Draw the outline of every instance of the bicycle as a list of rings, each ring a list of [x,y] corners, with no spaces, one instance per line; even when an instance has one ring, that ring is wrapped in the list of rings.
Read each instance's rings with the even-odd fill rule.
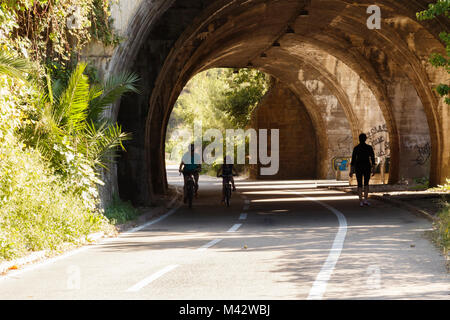
[[[186,173],[186,180],[184,188],[184,200],[185,204],[187,200],[188,204],[188,208],[192,208],[192,204],[194,196],[196,190],[195,185],[194,178],[192,173],[188,173],[187,175]]]
[[[229,207],[232,193],[232,189],[231,184],[230,175],[221,175],[219,176],[223,178],[224,196],[225,196],[224,199],[226,206]]]

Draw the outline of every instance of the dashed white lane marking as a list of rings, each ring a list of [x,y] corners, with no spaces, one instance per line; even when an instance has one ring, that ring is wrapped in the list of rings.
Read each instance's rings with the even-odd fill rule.
[[[317,203],[328,209],[334,213],[338,219],[339,223],[339,229],[336,235],[331,249],[327,258],[315,280],[307,298],[309,300],[321,300],[326,290],[327,284],[334,270],[336,264],[340,256],[344,243],[346,235],[347,229],[347,222],[345,217],[340,211],[329,205],[313,198],[302,195],[300,192],[289,192],[291,193],[298,194],[303,197],[309,200]]]
[[[173,270],[179,266],[177,265],[170,265],[144,279],[137,283],[133,286],[126,290],[126,292],[136,292],[140,290],[155,280],[159,278],[165,274]]]
[[[142,280],[125,291],[130,292],[136,292],[138,291],[152,282],[167,273],[173,270],[180,265],[169,265],[169,266]],[[155,223],[160,221],[170,215],[174,213],[177,209],[176,207],[164,215],[159,218],[131,230],[127,233],[132,233],[143,229]],[[222,241],[224,239],[215,239],[196,249],[196,251],[204,251]],[[240,224],[235,224],[226,232],[230,233],[235,232],[243,225],[239,223]],[[245,220],[247,217],[247,213],[241,213],[239,220]],[[244,200],[245,204],[244,209],[250,205],[250,200]]]
[[[196,251],[204,251],[209,248],[215,245],[224,239],[216,239],[214,240],[213,240],[209,242],[201,247],[196,249]]]
[[[243,224],[235,224],[226,232],[236,232],[242,225]]]
[[[242,199],[244,199],[244,204],[243,209],[244,211],[248,210],[251,202],[252,201],[248,200],[246,197]]]

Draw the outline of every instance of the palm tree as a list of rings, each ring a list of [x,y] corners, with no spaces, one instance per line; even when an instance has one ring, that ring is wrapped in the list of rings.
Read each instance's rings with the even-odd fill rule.
[[[66,146],[76,155],[82,155],[89,165],[94,168],[106,168],[114,159],[118,147],[124,148],[122,142],[130,138],[129,134],[123,132],[121,126],[103,117],[104,110],[124,94],[130,92],[139,93],[136,85],[138,78],[135,74],[127,73],[111,77],[102,85],[90,85],[88,78],[84,73],[87,64],[79,63],[71,75],[66,86],[59,80],[53,81],[46,75],[47,87],[40,100],[41,106],[34,131],[29,134],[28,140],[33,140],[35,145],[41,150],[42,154],[50,160],[56,170],[62,171],[66,169],[61,157],[61,153],[57,146]]]

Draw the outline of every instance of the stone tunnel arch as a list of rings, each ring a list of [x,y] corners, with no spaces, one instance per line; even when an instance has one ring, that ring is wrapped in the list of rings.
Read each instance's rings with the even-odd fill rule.
[[[115,52],[108,71],[135,70],[142,76],[145,87],[143,96],[126,98],[111,109],[110,117],[124,123],[138,122],[132,124],[138,141],[131,148],[131,161],[137,162],[134,174],[140,176],[136,183],[139,202],[147,202],[156,194],[165,193],[166,185],[163,154],[165,130],[172,106],[187,81],[197,72],[214,67],[260,67],[255,64],[261,54],[271,48],[285,45],[283,40],[292,37],[318,47],[342,61],[362,77],[388,114],[388,119],[395,128],[390,102],[384,82],[390,72],[382,69],[377,59],[383,55],[386,64],[396,66],[413,85],[423,105],[428,121],[432,145],[430,181],[434,183],[441,182],[448,172],[449,161],[446,157],[449,149],[442,146],[449,141],[442,133],[442,127],[448,123],[448,119],[443,118],[442,103],[431,90],[430,83],[438,81],[439,77],[435,71],[424,65],[425,56],[407,44],[402,37],[408,32],[395,25],[395,19],[400,16],[412,20],[416,12],[425,8],[428,1],[378,1],[388,19],[381,29],[369,34],[365,26],[367,1],[356,4],[352,1],[321,0],[295,1],[289,0],[269,2],[260,0],[246,1],[242,0],[192,1],[187,0],[169,1],[142,1],[126,33],[132,36]],[[424,23],[409,22],[426,35],[434,48],[443,51],[443,46],[437,41],[439,28],[448,27],[448,22],[439,20]],[[395,130],[391,130],[394,145],[400,138]],[[117,177],[112,173],[110,186],[117,187]],[[169,26],[169,21],[177,21],[173,26]],[[367,50],[368,48],[377,48],[378,52]]]

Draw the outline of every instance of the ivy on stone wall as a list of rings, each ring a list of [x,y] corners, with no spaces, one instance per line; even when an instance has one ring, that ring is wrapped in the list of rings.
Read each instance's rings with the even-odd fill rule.
[[[113,45],[114,46],[118,45],[121,39],[113,30],[113,19],[111,18],[110,7],[110,0],[93,0],[93,8],[89,16],[91,23],[91,33],[94,38],[102,43],[107,46]]]
[[[110,5],[108,0],[3,0],[0,6],[0,21],[2,25],[0,32],[4,39],[8,39],[10,45],[32,60],[42,62],[56,62],[65,63],[78,54],[93,38],[102,42],[106,45],[116,45],[120,39],[114,34],[110,17]]]
[[[435,3],[429,4],[428,9],[417,13],[417,18],[419,21],[430,20],[435,18],[439,16],[444,16],[444,19],[450,19],[450,0],[440,0]],[[444,31],[439,34],[441,40],[446,47],[446,56],[439,53],[433,53],[430,58],[430,63],[434,66],[438,68],[444,68],[450,75],[450,33]],[[445,97],[445,102],[450,105],[450,87],[448,83],[440,83],[435,89],[441,97]]]

